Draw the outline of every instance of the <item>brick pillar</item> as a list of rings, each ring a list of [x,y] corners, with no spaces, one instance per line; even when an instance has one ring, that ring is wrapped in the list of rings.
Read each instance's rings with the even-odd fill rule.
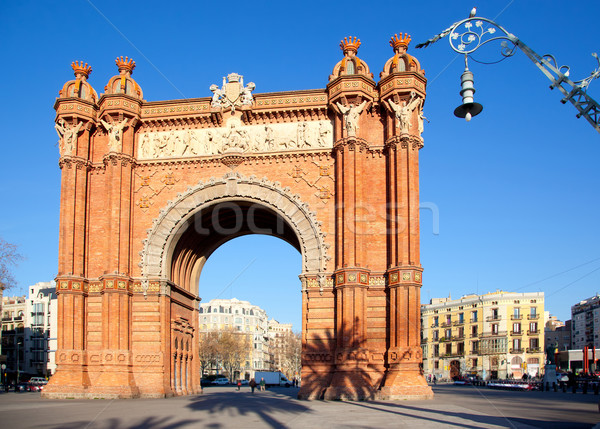
[[[374,394],[371,372],[369,368],[369,351],[367,347],[366,318],[366,299],[369,282],[369,270],[365,268],[366,258],[363,249],[364,244],[363,223],[358,221],[357,210],[361,209],[365,199],[365,190],[362,185],[361,176],[365,171],[367,144],[363,139],[351,136],[337,141],[334,147],[336,162],[336,247],[335,296],[336,346],[334,358],[335,368],[332,380],[324,395],[325,399],[370,399]]]
[[[404,134],[392,136],[386,143],[388,182],[389,220],[388,250],[389,260],[387,298],[389,303],[388,326],[388,348],[386,352],[386,373],[384,383],[378,395],[381,399],[430,398],[433,394],[420,372],[420,364],[422,360],[422,350],[420,346],[420,290],[422,279],[422,269],[420,265],[419,232],[419,209],[418,152],[423,143],[419,137]],[[389,131],[394,132],[394,126]]]
[[[91,123],[87,122],[82,128],[83,132],[78,135],[71,153],[63,155],[59,162],[61,169],[61,189],[59,243],[59,265],[56,280],[57,285],[58,339],[56,355],[57,370],[51,381],[44,390],[45,395],[53,395],[59,397],[69,394],[73,396],[83,395],[89,385],[89,378],[84,366],[87,359],[86,348],[86,305],[88,284],[85,278],[86,272],[85,257],[87,216],[87,194],[89,167],[89,152]],[[72,121],[74,127],[81,119],[76,116]],[[59,119],[70,119],[59,115]],[[58,111],[60,103],[56,103]]]

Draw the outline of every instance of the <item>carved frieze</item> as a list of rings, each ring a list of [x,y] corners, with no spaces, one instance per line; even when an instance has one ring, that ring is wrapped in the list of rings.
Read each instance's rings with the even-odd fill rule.
[[[333,126],[331,121],[312,121],[293,123],[283,123],[263,125],[244,125],[240,120],[230,120],[225,126],[206,129],[145,132],[140,135],[138,142],[138,159],[155,159],[206,156],[212,156],[221,154],[234,153],[275,152],[296,150],[333,148]]]

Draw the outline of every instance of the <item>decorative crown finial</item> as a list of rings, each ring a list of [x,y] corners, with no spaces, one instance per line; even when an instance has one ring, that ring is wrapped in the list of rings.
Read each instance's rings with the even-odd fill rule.
[[[74,61],[71,65],[76,76],[80,74],[83,75],[87,79],[93,68],[86,63],[85,62],[85,66],[82,60],[80,64],[80,62],[78,61]]]
[[[354,36],[354,40],[350,37],[344,37],[344,38],[340,43],[340,47],[345,54],[348,51],[352,51],[356,53],[361,44],[361,40],[355,37]]]
[[[396,52],[402,49],[404,51],[407,49],[409,44],[411,40],[411,36],[406,33],[404,33],[404,37],[400,32],[400,37],[396,34],[395,33],[393,37],[391,37],[390,43],[389,41],[391,48],[392,46],[395,52]]]
[[[117,65],[120,72],[122,71],[126,71],[127,72],[132,73],[135,67],[135,61],[134,61],[126,56],[124,60],[122,55],[121,57],[117,57],[115,61]]]

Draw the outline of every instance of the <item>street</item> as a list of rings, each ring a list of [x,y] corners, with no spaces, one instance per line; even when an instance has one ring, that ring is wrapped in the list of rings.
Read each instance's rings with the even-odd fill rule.
[[[468,386],[439,385],[434,387],[435,399],[431,401],[365,402],[348,402],[302,401],[295,399],[297,388],[276,388],[252,394],[246,385],[239,393],[235,386],[206,387],[203,395],[162,399],[110,400],[41,400],[39,393],[0,393],[0,408],[2,427],[21,428],[177,428],[198,427],[221,428],[283,428],[332,427],[362,428],[383,427],[411,427],[440,428],[444,427],[493,428],[505,427],[514,428],[590,428],[600,421],[598,410],[598,396],[557,392],[529,392],[492,390],[487,388]]]

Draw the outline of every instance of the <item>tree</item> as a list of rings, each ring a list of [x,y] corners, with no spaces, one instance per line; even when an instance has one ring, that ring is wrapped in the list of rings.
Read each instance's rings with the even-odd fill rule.
[[[15,285],[16,283],[11,270],[23,257],[18,251],[16,245],[7,242],[0,237],[0,289],[7,289]]]
[[[294,333],[289,331],[284,333],[283,342],[282,370],[290,379],[300,374],[301,366],[301,333]]]
[[[218,348],[221,363],[227,371],[231,381],[235,374],[235,370],[240,370],[243,362],[245,361],[249,348],[248,335],[240,332],[239,333],[232,330],[220,331]]]
[[[199,361],[201,369],[201,375],[205,374],[205,370],[217,365],[219,357],[218,344],[219,346],[219,333],[215,331],[205,332],[200,333],[199,344]]]

